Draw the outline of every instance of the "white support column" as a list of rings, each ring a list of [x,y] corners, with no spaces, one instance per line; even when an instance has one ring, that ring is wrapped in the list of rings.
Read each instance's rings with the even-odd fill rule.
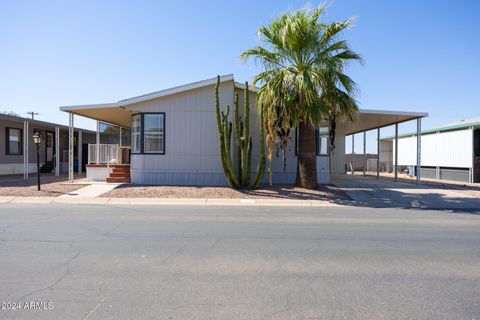
[[[58,127],[55,127],[55,176],[59,176],[60,174],[60,131],[60,127],[56,126]]]
[[[366,131],[364,131],[363,134],[363,146],[364,162],[363,175],[366,176],[367,161],[366,148]]]
[[[122,127],[119,127],[119,145],[121,148],[122,144]]]
[[[379,179],[380,165],[380,128],[377,128],[377,158],[376,175],[377,179]]]
[[[68,166],[68,170],[69,182],[73,182],[74,178],[74,117],[73,113],[69,113],[69,139]]]
[[[82,159],[82,151],[83,153],[82,146],[82,132],[80,129],[78,132],[77,146],[77,150],[78,166],[77,171],[79,175],[82,174],[82,164],[83,166]]]
[[[354,175],[355,171],[355,161],[354,144],[354,134],[352,134],[352,175]]]
[[[97,120],[96,133],[96,164],[99,164],[100,158],[100,121]]]
[[[417,168],[416,177],[416,184],[420,185],[421,183],[421,118],[418,118],[417,121],[417,149],[416,170]]]
[[[394,149],[395,147],[395,151],[394,176],[394,181],[396,182],[398,179],[398,123],[396,123],[395,126],[395,144]]]
[[[23,165],[23,169],[24,179],[28,179],[29,164],[28,153],[28,141],[29,135],[28,130],[28,121],[24,121],[23,135],[22,140],[23,138],[23,161],[24,161]]]

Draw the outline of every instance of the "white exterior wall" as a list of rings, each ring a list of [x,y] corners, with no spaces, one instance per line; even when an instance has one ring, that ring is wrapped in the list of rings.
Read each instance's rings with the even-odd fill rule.
[[[335,141],[335,148],[332,154],[331,155],[332,159],[331,163],[332,169],[332,175],[344,174],[345,172],[345,162],[346,164],[345,155],[345,135],[341,134],[336,134]]]
[[[87,165],[86,170],[86,175],[87,181],[101,182],[105,182],[107,178],[112,173],[113,169],[112,167],[88,167]]]
[[[131,154],[131,182],[142,184],[173,185],[227,185],[219,157],[218,138],[215,113],[214,86],[209,86],[136,104],[128,107],[134,112],[165,112],[165,154]],[[220,88],[220,106],[233,105],[233,82],[223,82]]]
[[[445,167],[472,168],[473,149],[472,145],[473,133],[471,129],[461,130],[428,134],[422,135],[421,146],[421,166]],[[416,136],[413,137],[399,138],[398,147],[399,151],[398,160],[400,165],[416,165]],[[395,159],[395,148],[393,148],[392,155],[392,159]]]

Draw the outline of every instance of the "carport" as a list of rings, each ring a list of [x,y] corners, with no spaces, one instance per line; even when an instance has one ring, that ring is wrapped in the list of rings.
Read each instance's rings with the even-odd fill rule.
[[[337,131],[338,135],[347,137],[351,135],[352,145],[352,161],[355,161],[354,151],[355,145],[355,134],[363,134],[363,154],[364,162],[363,175],[366,176],[366,171],[367,155],[366,151],[367,147],[367,141],[366,137],[367,131],[376,130],[377,134],[377,148],[376,171],[376,178],[379,179],[380,175],[380,139],[381,129],[390,126],[395,125],[395,130],[394,147],[395,151],[394,168],[394,182],[398,181],[398,124],[410,121],[416,121],[417,140],[416,157],[416,168],[417,172],[416,181],[417,184],[421,184],[421,119],[428,116],[429,113],[379,110],[365,109],[361,109],[355,122],[344,122],[338,127]],[[354,168],[352,173],[354,173]]]

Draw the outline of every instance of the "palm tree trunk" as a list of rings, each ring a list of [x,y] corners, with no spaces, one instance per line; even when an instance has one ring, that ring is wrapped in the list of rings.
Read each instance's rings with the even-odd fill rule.
[[[309,122],[299,121],[298,150],[298,159],[297,166],[296,185],[299,187],[313,189],[317,187],[316,157],[315,134],[315,129]]]

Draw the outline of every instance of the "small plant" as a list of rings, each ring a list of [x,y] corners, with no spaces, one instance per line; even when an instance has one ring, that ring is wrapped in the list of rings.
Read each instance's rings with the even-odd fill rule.
[[[230,109],[228,105],[225,112],[220,110],[219,93],[220,77],[217,75],[217,83],[215,89],[215,102],[216,118],[218,134],[221,164],[230,187],[235,188],[248,188],[253,189],[257,188],[262,184],[266,163],[265,157],[264,134],[264,130],[263,126],[264,122],[263,108],[259,107],[260,113],[260,135],[259,139],[260,145],[260,157],[255,176],[251,179],[251,171],[252,139],[250,135],[249,120],[249,91],[248,82],[245,83],[244,106],[244,113],[243,120],[239,117],[238,106],[238,93],[234,94],[233,124],[228,120]],[[235,135],[235,143],[237,147],[238,155],[238,172],[235,168],[232,159],[231,152],[232,130]]]

